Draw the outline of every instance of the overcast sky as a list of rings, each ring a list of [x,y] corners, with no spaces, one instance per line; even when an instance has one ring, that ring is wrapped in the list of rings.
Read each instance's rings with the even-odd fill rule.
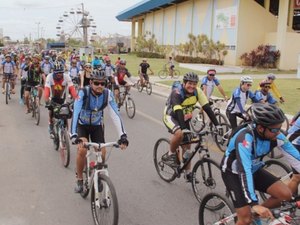
[[[70,12],[71,8],[77,9],[77,8],[81,7],[81,3],[84,3],[84,7],[93,17],[97,26],[96,31],[98,34],[105,35],[116,33],[126,35],[130,35],[131,25],[129,22],[119,22],[116,18],[117,14],[122,11],[141,1],[142,0],[60,0],[0,0],[0,28],[3,28],[3,36],[9,36],[14,40],[21,40],[31,35],[32,40],[38,37],[38,22],[40,29],[39,36],[43,35],[46,38],[56,38],[57,31],[56,27],[58,23],[59,18],[62,17],[65,11]],[[68,23],[67,27],[71,27],[70,23]]]

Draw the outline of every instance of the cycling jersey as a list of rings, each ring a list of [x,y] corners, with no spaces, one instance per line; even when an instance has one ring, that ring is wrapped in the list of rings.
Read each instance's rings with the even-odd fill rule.
[[[267,103],[273,104],[277,103],[276,98],[275,100],[270,92],[268,92],[265,94],[260,90],[259,90],[255,92],[256,99],[259,101],[264,100],[264,102],[269,102]]]
[[[16,66],[14,62],[12,61],[8,62],[4,61],[2,63],[3,69],[3,73],[6,74],[13,74],[15,66]]]
[[[28,85],[33,86],[34,86],[41,82],[41,78],[42,72],[41,68],[39,64],[31,64],[31,65],[24,68],[25,71],[28,71],[27,82]]]
[[[26,80],[28,75],[28,71],[23,70],[29,65],[25,63],[24,62],[21,66],[21,70],[20,75],[21,73],[21,78],[22,80]]]
[[[97,96],[93,94],[91,90],[86,94],[83,89],[79,91],[79,97],[74,103],[73,119],[72,120],[71,133],[73,134],[77,133],[77,124],[84,125],[95,125],[95,126],[103,124],[103,109],[101,109],[107,97],[107,103],[106,107],[111,118],[117,129],[119,136],[125,134],[125,130],[121,119],[119,114],[117,105],[114,100],[113,93],[109,89],[105,89],[103,93]],[[104,93],[108,94],[106,97]],[[88,95],[89,96],[85,96],[85,94]]]
[[[141,73],[143,74],[147,74],[147,69],[151,67],[150,66],[149,64],[144,62],[145,63],[140,63],[140,65],[139,65],[141,68]]]
[[[257,204],[258,200],[254,189],[253,174],[261,168],[262,168],[264,164],[261,160],[262,157],[270,153],[271,150],[276,147],[280,147],[285,153],[292,157],[299,162],[300,158],[300,155],[298,151],[286,137],[281,133],[277,135],[277,140],[273,141],[268,140],[261,138],[255,129],[255,124],[250,128],[243,128],[236,133],[230,140],[224,156],[221,163],[221,168],[223,172],[228,172],[239,175],[240,183],[244,191],[244,195],[246,200],[248,204]]]
[[[50,63],[43,62],[41,66],[42,69],[45,75],[48,75],[50,73],[53,68],[53,64],[49,62]]]
[[[289,128],[288,133],[288,137],[291,142],[295,145],[296,145],[300,146],[300,117],[298,117],[294,124]]]
[[[117,67],[116,69],[116,73],[115,73],[117,84],[125,82],[124,81],[125,76],[130,77],[131,77],[131,75],[128,70],[129,69],[125,68]]]
[[[115,67],[112,65],[106,65],[108,64],[104,65],[103,69],[104,69],[106,77],[108,78],[112,76],[113,76],[113,74],[115,71]]]
[[[214,90],[214,87],[220,85],[220,84],[219,80],[215,77],[211,80],[208,79],[208,76],[204,76],[206,77],[203,77],[202,81],[201,86],[205,85],[207,86],[206,89],[207,94],[206,92],[206,94],[208,98],[210,98]]]
[[[79,77],[79,71],[80,71],[78,67],[76,65],[75,67],[71,67],[69,70],[69,74],[71,78],[71,79]]]

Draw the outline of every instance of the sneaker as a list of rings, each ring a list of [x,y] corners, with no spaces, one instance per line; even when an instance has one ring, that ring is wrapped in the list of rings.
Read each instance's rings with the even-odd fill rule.
[[[74,190],[75,193],[79,193],[83,192],[83,180],[77,180],[77,184]]]
[[[193,180],[192,173],[188,173],[188,175],[187,173],[185,177],[186,181],[186,182],[191,183],[192,183]],[[199,182],[195,177],[195,183],[198,184],[199,184]]]
[[[177,157],[178,156],[174,153],[170,155],[167,152],[166,154],[162,156],[162,160],[163,162],[171,167],[178,167],[179,165]]]

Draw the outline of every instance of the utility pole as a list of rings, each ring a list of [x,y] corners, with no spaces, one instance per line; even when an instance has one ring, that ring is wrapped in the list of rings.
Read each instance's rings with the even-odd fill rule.
[[[36,22],[37,26],[37,39],[39,39],[39,34],[40,29],[39,25],[40,27],[40,22]]]
[[[88,34],[87,29],[89,26],[89,21],[87,17],[89,13],[84,11],[84,5],[85,4],[81,3],[82,7],[82,23],[83,33],[83,37],[84,45],[87,46],[88,44]]]

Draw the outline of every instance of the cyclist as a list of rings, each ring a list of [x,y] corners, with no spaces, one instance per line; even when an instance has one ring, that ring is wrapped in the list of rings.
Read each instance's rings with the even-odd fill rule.
[[[97,69],[102,67],[103,62],[100,60],[98,56],[95,56],[91,63],[93,69]]]
[[[61,61],[55,61],[54,64],[53,73],[52,73],[48,75],[46,80],[44,97],[46,105],[49,111],[49,124],[48,131],[49,129],[50,138],[54,138],[53,125],[53,109],[51,106],[50,99],[50,95],[51,97],[51,101],[60,105],[64,103],[67,89],[68,88],[71,95],[73,99],[77,99],[77,94],[75,88],[71,79],[69,75],[68,74],[64,74],[64,66]]]
[[[84,70],[82,72],[81,70],[80,77],[80,82],[81,82],[80,86],[82,89],[85,85],[86,86],[90,84],[91,75],[92,71],[92,67],[90,63],[86,63],[84,66]]]
[[[108,82],[107,85],[107,86],[110,90],[112,88],[112,84],[116,83],[114,81],[114,74],[116,70],[115,66],[111,64],[111,60],[109,58],[105,63],[103,67],[102,67],[105,72],[106,78]]]
[[[78,148],[76,164],[77,172],[77,185],[74,192],[79,193],[83,191],[83,171],[87,149],[80,142],[80,140],[85,142],[91,139],[92,142],[103,143],[105,142],[104,137],[104,133],[103,112],[104,108],[108,108],[108,112],[114,123],[120,138],[119,142],[121,149],[125,149],[128,144],[127,136],[121,119],[112,93],[109,89],[105,88],[106,83],[105,74],[103,70],[100,71],[94,70],[91,77],[90,85],[79,91],[79,98],[74,103],[74,109],[71,130],[71,139],[73,144],[78,144]]]
[[[177,159],[176,150],[183,141],[188,143],[191,138],[191,134],[190,129],[189,122],[192,117],[192,113],[194,106],[198,101],[202,107],[209,117],[215,126],[217,126],[217,129],[221,129],[215,116],[210,106],[206,97],[201,89],[197,87],[199,80],[198,75],[192,72],[189,72],[184,75],[182,84],[178,88],[174,88],[171,93],[166,103],[164,111],[163,121],[168,130],[172,135],[170,142],[170,148],[168,153],[162,159],[165,163],[172,167],[178,167]],[[186,180],[190,183],[192,178],[191,169],[191,163],[186,168]],[[183,150],[187,152],[190,148],[190,145],[185,145]]]
[[[71,66],[69,70],[69,75],[74,83],[74,80],[78,86],[80,84],[79,79],[80,81],[79,77],[80,79],[80,70],[75,59],[74,58],[71,62]]]
[[[30,65],[31,60],[32,59],[28,56],[25,57],[25,62],[23,62],[20,68],[20,74],[19,74],[21,81],[20,98],[20,104],[24,104],[24,91],[26,86],[26,82],[28,74],[28,71],[23,70],[28,66]]]
[[[42,62],[41,66],[43,73],[45,75],[45,79],[46,78],[48,74],[52,72],[53,68],[53,63],[50,62],[50,55],[49,57],[48,55],[44,57],[44,62]]]
[[[29,99],[30,95],[31,88],[35,86],[43,84],[42,83],[42,73],[43,73],[40,65],[39,56],[40,55],[36,54],[32,57],[32,63],[28,65],[28,66],[24,68],[24,71],[28,71],[27,76],[25,91],[25,99],[27,110],[26,114],[27,113],[30,113]],[[39,86],[38,89],[38,93],[39,101],[40,101],[42,96],[43,90],[41,86]]]
[[[277,103],[276,98],[275,100],[270,92],[269,93],[271,82],[268,80],[264,80],[259,83],[260,89],[255,92],[256,99],[260,100],[263,104],[263,102],[267,102],[271,104],[275,104]]]
[[[275,95],[278,99],[279,97],[280,103],[284,103],[285,101],[285,100],[282,96],[277,87],[275,84],[275,82],[276,76],[273,74],[271,73],[267,75],[267,80],[272,83],[270,85],[272,91]]]
[[[225,93],[219,81],[215,76],[216,74],[216,70],[214,69],[208,69],[207,72],[207,76],[203,77],[201,85],[201,87],[204,93],[208,99],[210,99],[214,90],[214,87],[217,86],[219,91],[227,102],[228,98]]]
[[[240,80],[240,86],[234,90],[232,96],[228,102],[226,109],[226,115],[229,120],[232,130],[234,130],[237,126],[237,117],[241,118],[247,121],[250,119],[248,114],[246,113],[245,108],[246,103],[249,97],[253,102],[259,102],[259,100],[257,100],[255,96],[250,90],[251,87],[253,82],[252,78],[249,76],[242,76]]]
[[[144,86],[145,85],[145,81],[148,82],[149,82],[149,77],[147,73],[148,68],[150,70],[152,75],[154,74],[150,67],[150,65],[151,64],[147,63],[147,59],[145,57],[140,64],[139,66],[140,68],[138,72],[141,82],[141,86]]]
[[[130,86],[124,79],[126,75],[129,79],[131,76],[131,75],[127,68],[125,67],[126,65],[126,60],[122,59],[121,59],[119,64],[120,65],[116,67],[116,71],[114,75],[115,77],[115,82],[114,91],[116,102],[118,103],[119,109],[121,105],[119,97],[120,89],[119,87],[120,85],[125,86],[125,87],[129,92],[130,88]]]
[[[170,56],[168,61],[167,64],[169,72],[169,74],[171,77],[172,79],[173,77],[174,69],[175,67],[174,62],[172,57]]]
[[[263,168],[264,163],[262,161],[263,156],[269,154],[272,149],[279,146],[285,152],[299,162],[300,158],[300,154],[297,150],[280,131],[282,124],[285,120],[285,116],[281,109],[274,104],[264,103],[254,103],[252,106],[252,123],[234,132],[230,140],[224,156],[221,163],[222,177],[227,190],[230,195],[237,213],[237,225],[246,225],[251,224],[251,209],[256,213],[262,217],[272,217],[272,214],[268,208],[272,208],[277,207],[280,202],[284,200],[290,200],[292,196],[288,187],[277,177]],[[261,191],[269,194],[272,196],[261,205],[258,205],[258,199],[256,195],[255,190]]]
[[[15,90],[14,89],[15,85],[14,81],[15,77],[16,67],[15,63],[12,60],[12,58],[10,54],[6,54],[5,56],[5,60],[1,63],[1,67],[3,75],[2,84],[2,94],[6,93],[5,92],[4,86],[5,84],[5,79],[8,77],[11,84],[11,93],[14,94],[15,94]]]

